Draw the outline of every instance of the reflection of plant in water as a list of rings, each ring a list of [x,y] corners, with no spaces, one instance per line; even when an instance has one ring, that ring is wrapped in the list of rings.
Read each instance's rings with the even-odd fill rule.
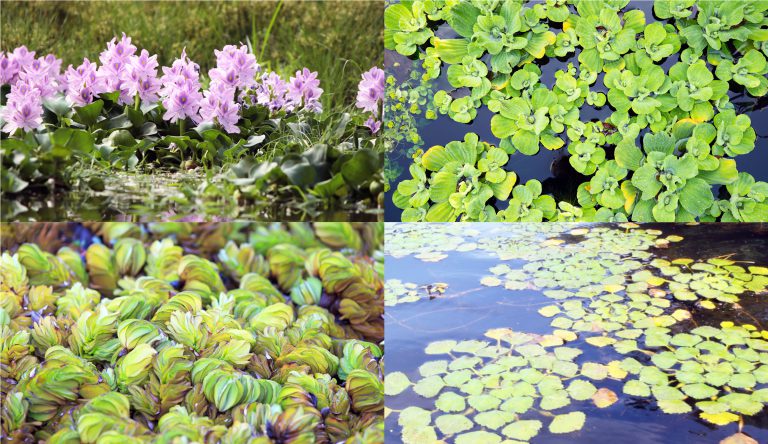
[[[386,381],[387,396],[394,396],[410,387],[421,397],[436,398],[434,412],[411,406],[400,412],[399,420],[405,442],[442,438],[454,442],[500,442],[505,438],[527,441],[535,436],[544,425],[536,412],[558,409],[591,398],[599,407],[609,407],[619,396],[607,389],[599,391],[591,381],[621,380],[625,396],[653,398],[663,413],[697,412],[700,418],[715,425],[725,425],[759,413],[768,402],[768,329],[756,318],[751,326],[724,322],[718,327],[697,325],[690,309],[738,309],[741,295],[768,292],[768,268],[725,257],[702,259],[656,257],[651,248],[663,248],[684,238],[631,224],[575,229],[569,224],[527,225],[497,230],[502,235],[482,237],[448,225],[410,226],[396,225],[388,229],[393,250],[399,257],[425,250],[429,259],[455,251],[483,251],[506,262],[494,266],[480,280],[481,285],[515,290],[536,289],[553,302],[538,308],[539,315],[551,319],[552,334],[540,336],[495,329],[485,334],[498,344],[474,340],[433,342],[426,347],[425,354],[447,354],[450,359],[426,362],[419,369],[420,378],[411,382],[409,375],[398,373]],[[610,349],[625,357],[608,362],[576,362],[582,350],[563,344],[578,340],[598,349]],[[575,411],[574,415],[548,426],[557,429],[566,421],[565,432],[580,429],[586,419]],[[421,245],[409,250],[407,240],[419,238]],[[738,433],[734,437],[753,443],[748,436]],[[503,341],[511,345],[509,351],[500,348]]]
[[[737,113],[729,92],[743,92],[759,99],[768,92],[765,32],[768,6],[757,0],[738,2],[722,0],[692,1],[655,0],[654,13],[666,22],[654,21],[627,0],[549,0],[545,2],[416,0],[387,6],[385,30],[391,37],[385,41],[386,48],[416,58],[425,71],[424,82],[443,77],[449,84],[436,91],[425,112],[446,114],[456,122],[468,124],[475,120],[481,107],[493,113],[490,129],[506,154],[536,155],[542,146],[549,150],[567,149],[573,169],[597,180],[583,181],[577,202],[559,202],[548,221],[659,221],[766,220],[762,206],[730,212],[714,199],[713,187],[735,183],[739,175],[733,158],[754,150],[756,139],[749,116]],[[405,201],[396,189],[392,201],[403,210],[402,221],[508,221],[501,198],[485,203],[487,210],[467,212],[460,210],[472,196],[450,202],[457,211],[446,211],[446,205],[431,200],[416,207]],[[544,84],[540,65],[548,58],[569,57],[567,66],[554,72],[554,85]],[[599,122],[582,121],[583,107],[601,108],[610,104],[611,114]],[[640,151],[638,142],[652,159],[655,168],[639,169],[638,158],[626,158],[627,151]],[[672,144],[655,155],[645,134],[668,138]],[[677,162],[688,164],[691,155],[697,159],[697,169],[678,167]],[[456,34],[446,38],[438,36],[448,28]],[[654,185],[666,177],[663,191]],[[413,162],[419,166],[424,157],[416,155]],[[667,65],[674,54],[680,54],[679,60]],[[615,162],[627,172],[618,170],[608,162]],[[406,39],[403,29],[413,29]],[[497,167],[506,172],[507,162]],[[426,173],[429,184],[434,174]]]

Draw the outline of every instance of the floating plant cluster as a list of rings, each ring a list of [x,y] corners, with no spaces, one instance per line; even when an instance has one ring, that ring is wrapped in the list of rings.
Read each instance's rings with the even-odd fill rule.
[[[749,117],[735,99],[741,95],[761,99],[768,91],[768,5],[758,0],[655,0],[653,7],[656,22],[627,0],[549,0],[545,2],[464,0],[459,2],[414,0],[390,4],[385,11],[385,47],[421,62],[421,85],[412,85],[420,75],[412,73],[400,90],[393,84],[388,106],[396,112],[433,118],[442,113],[460,123],[472,123],[481,107],[493,113],[489,129],[499,141],[498,147],[480,140],[474,132],[448,144],[413,150],[410,178],[397,183],[391,197],[406,221],[637,221],[768,221],[768,185],[737,169],[736,158],[755,150],[757,136]],[[583,177],[575,201],[555,201],[536,180],[518,184],[511,154],[536,155],[542,146],[548,150],[567,150],[571,167]],[[544,79],[539,63],[554,58],[568,65],[555,71],[553,80]],[[603,119],[586,121],[585,113],[605,108],[609,111]],[[398,117],[393,124],[414,133],[412,119]],[[420,137],[407,136],[408,144],[421,145]],[[433,93],[424,92],[438,84]]]
[[[85,184],[100,192],[104,186],[104,180],[91,180],[96,170],[132,170],[142,166],[170,169],[219,168],[203,188],[207,193],[257,198],[263,196],[269,186],[296,187],[299,198],[308,194],[326,202],[345,196],[377,206],[380,169],[383,162],[377,144],[384,91],[384,72],[375,66],[361,75],[356,103],[342,109],[322,110],[322,87],[318,74],[305,67],[286,80],[277,73],[261,67],[247,45],[228,45],[216,51],[216,66],[203,76],[198,65],[183,52],[169,67],[159,67],[156,56],[136,47],[125,34],[108,42],[97,63],[84,58],[82,65],[61,69],[62,61],[51,54],[38,57],[24,46],[0,55],[0,80],[2,104],[0,118],[3,135],[2,193],[15,193],[52,182],[58,187],[73,187]]]
[[[502,328],[488,330],[483,338],[431,341],[423,352],[427,355],[440,355],[438,360],[425,361],[418,369],[418,377],[400,372],[387,373],[385,385],[386,396],[396,396],[410,389],[422,398],[434,399],[434,409],[411,406],[397,412],[403,442],[413,443],[441,441],[458,443],[483,442],[534,442],[538,432],[567,433],[581,429],[589,420],[584,403],[588,400],[601,409],[626,398],[652,400],[664,414],[694,414],[713,426],[724,426],[761,413],[768,402],[768,332],[756,319],[756,325],[726,321],[713,326],[694,322],[694,310],[738,310],[741,295],[761,295],[768,292],[768,266],[738,261],[736,257],[701,259],[660,257],[671,242],[682,242],[684,237],[629,224],[576,228],[569,224],[520,224],[513,230],[494,224],[487,227],[499,235],[487,236],[449,224],[399,224],[387,229],[387,254],[397,258],[411,255],[423,261],[440,261],[455,252],[485,253],[502,261],[478,280],[480,285],[505,291],[536,290],[553,302],[538,309],[539,316],[550,319],[551,333],[534,334]],[[418,284],[401,282],[391,275],[385,286],[388,306],[423,301]],[[587,348],[612,350],[614,355],[599,353],[591,362],[579,358]],[[739,429],[732,442],[756,443]],[[620,383],[621,394],[601,385],[607,382]],[[411,249],[408,244],[416,239],[423,244]],[[444,297],[459,297],[446,290]]]
[[[15,442],[94,442],[370,443],[383,442],[383,338],[382,225],[338,223],[294,224],[156,224],[106,223],[83,226],[59,225],[50,233],[48,246],[62,244],[55,252],[47,251],[47,245],[25,242],[5,250],[0,261],[0,318],[1,436]],[[43,234],[25,232],[22,226],[4,226],[4,246]]]

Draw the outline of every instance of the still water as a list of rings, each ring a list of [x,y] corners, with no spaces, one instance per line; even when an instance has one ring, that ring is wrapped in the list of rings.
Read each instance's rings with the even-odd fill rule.
[[[554,302],[539,290],[508,291],[502,287],[485,287],[479,284],[480,277],[488,275],[489,268],[502,263],[495,254],[479,250],[467,252],[448,251],[446,258],[437,262],[423,262],[412,255],[394,258],[389,244],[393,228],[388,224],[387,237],[386,277],[420,285],[443,282],[449,285],[443,296],[430,300],[427,296],[414,303],[401,303],[386,308],[387,372],[404,372],[413,383],[421,379],[418,368],[422,363],[443,358],[425,354],[424,349],[431,342],[442,340],[490,340],[483,335],[490,328],[507,328],[521,332],[547,334],[552,332],[551,319],[541,316],[537,310]],[[653,398],[633,397],[622,393],[623,381],[591,381],[598,387],[607,387],[619,395],[618,403],[600,410],[590,401],[574,401],[565,411],[579,410],[586,414],[586,422],[582,431],[561,435],[550,434],[547,430],[548,419],[531,412],[522,415],[522,419],[540,419],[545,425],[531,443],[559,444],[633,443],[638,444],[688,443],[693,444],[717,443],[738,431],[736,423],[716,427],[698,418],[696,410],[686,414],[667,414],[659,410]],[[759,224],[703,225],[666,225],[642,226],[661,230],[664,236],[681,235],[684,239],[665,248],[650,248],[651,256],[646,261],[655,259],[727,257],[760,265],[768,265],[768,225]],[[716,326],[726,320],[741,324],[749,323],[768,330],[768,294],[746,293],[740,296],[740,308],[723,304],[715,310],[698,309],[694,304],[674,301],[669,309],[684,308],[691,311],[693,318],[672,327],[674,332],[687,331],[697,326]],[[481,233],[473,241],[519,236],[524,224],[460,224],[466,229],[474,229]],[[585,351],[574,362],[605,362],[626,357],[608,347],[598,349],[586,344],[580,334],[578,340],[565,344]],[[387,408],[398,411],[410,405],[434,411],[434,398],[426,399],[407,389],[400,395],[387,398]],[[760,415],[745,418],[743,431],[761,443],[768,443],[768,409],[763,409]],[[395,413],[386,419],[387,442],[400,442],[400,430]],[[525,260],[503,261],[512,268],[519,268]],[[635,358],[648,365],[649,360],[641,354]]]
[[[535,155],[529,156],[518,153],[512,154],[505,170],[516,172],[518,185],[535,178],[543,183],[543,194],[550,194],[558,201],[564,201],[576,204],[576,191],[579,185],[589,179],[573,169],[568,160],[567,145],[558,150],[552,151],[543,148]],[[748,115],[757,134],[756,146],[752,152],[737,157],[737,168],[754,176],[756,180],[768,181],[768,159],[764,152],[768,147],[768,96],[758,99],[747,94],[731,81],[730,98],[738,113]],[[435,120],[419,119],[419,134],[424,142],[423,149],[457,140],[463,140],[466,133],[474,132],[484,141],[497,146],[500,140],[491,133],[490,124],[493,113],[484,106],[479,109],[476,118],[469,124],[456,123],[447,115],[441,115]],[[408,168],[413,161],[408,154],[413,145],[404,142],[395,147],[388,155],[389,162],[398,166],[400,174],[391,184],[391,188],[386,200],[386,221],[400,221],[401,210],[392,203],[391,194],[401,180],[410,179]],[[578,67],[578,52],[567,58],[544,58],[537,62],[542,72],[541,82],[551,89],[555,83],[555,72],[565,69],[570,61]],[[407,79],[410,74],[411,61],[394,51],[388,50],[384,53],[387,75],[393,75],[400,81]],[[582,122],[604,120],[614,112],[608,103],[598,110],[585,103],[580,112]],[[653,17],[653,2],[632,0],[625,10],[637,9],[644,10],[647,24],[654,21],[669,22]],[[447,69],[443,68],[439,79],[435,80],[435,89],[452,90],[447,81]],[[436,33],[442,38],[457,38],[456,33],[444,24]],[[662,66],[666,71],[680,59],[678,53],[664,59]],[[590,89],[607,93],[602,74]],[[497,202],[492,199],[497,211],[506,208],[506,202]],[[714,191],[716,198],[719,191],[718,186]],[[612,158],[611,149],[608,158]]]

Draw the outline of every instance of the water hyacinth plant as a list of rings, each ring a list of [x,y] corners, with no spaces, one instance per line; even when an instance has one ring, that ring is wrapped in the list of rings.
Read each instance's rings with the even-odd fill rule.
[[[55,190],[89,186],[96,190],[104,189],[104,181],[97,177],[115,171],[196,171],[208,176],[201,188],[208,194],[240,204],[262,200],[269,194],[327,208],[350,205],[371,210],[379,206],[382,140],[377,136],[381,123],[384,82],[383,71],[375,66],[362,74],[356,103],[341,109],[322,110],[323,89],[318,74],[305,67],[286,77],[259,64],[249,45],[228,45],[215,51],[216,65],[206,73],[182,51],[170,66],[159,66],[157,56],[133,44],[129,35],[112,38],[96,63],[86,58],[77,66],[70,65],[62,72],[61,61],[51,54],[42,57],[23,46],[0,54],[1,80],[0,129],[3,133],[2,192],[11,195],[22,192],[45,192],[45,183],[52,183]]]
[[[58,235],[55,244],[37,244],[42,226],[4,225],[0,267],[0,372],[3,379],[0,437],[15,442],[174,442],[178,440],[241,443],[383,443],[383,263],[381,256],[383,225],[342,223],[286,224],[93,223],[85,225],[57,224],[50,228]]]
[[[390,4],[385,11],[385,45],[395,63],[388,67],[395,94],[388,96],[396,121],[407,122],[406,131],[430,124],[423,121],[441,118],[429,130],[447,125],[508,154],[490,175],[473,178],[471,186],[475,191],[491,185],[506,172],[524,176],[527,172],[514,167],[516,157],[537,155],[542,149],[563,153],[570,174],[582,184],[567,190],[547,189],[544,194],[559,201],[543,220],[606,221],[766,221],[768,205],[756,191],[748,211],[724,212],[722,201],[739,200],[728,191],[744,172],[737,170],[737,158],[762,147],[749,114],[761,110],[768,87],[768,64],[766,57],[768,7],[761,1],[675,1],[633,2],[626,0],[480,1],[415,0]],[[511,221],[507,197],[486,198],[483,211],[466,210],[479,204],[470,193],[447,204],[442,200],[407,199],[410,177],[392,185],[391,198],[403,221]],[[422,196],[433,193],[442,198],[444,172],[430,169],[424,162],[445,151],[444,137],[434,147],[425,147],[421,135],[398,140],[398,149],[418,168],[426,171]],[[415,72],[402,75],[401,55],[412,58]],[[490,112],[490,133],[477,131],[476,121],[483,123]],[[408,100],[412,107],[399,106],[408,90],[419,93]],[[749,176],[761,190],[765,178]],[[456,193],[469,186],[465,178],[457,184]],[[420,97],[431,98],[432,104],[415,101]],[[447,124],[449,119],[472,128]],[[403,125],[394,125],[393,132],[404,130]]]

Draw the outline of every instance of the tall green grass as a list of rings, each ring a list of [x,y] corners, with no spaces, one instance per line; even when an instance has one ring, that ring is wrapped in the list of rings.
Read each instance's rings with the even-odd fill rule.
[[[215,64],[214,49],[250,39],[256,54],[262,53],[259,62],[265,64],[283,75],[289,75],[304,66],[319,72],[321,86],[325,89],[324,106],[329,109],[353,102],[360,73],[375,64],[383,66],[383,1],[346,0],[326,1],[285,0],[281,3],[276,1],[203,2],[195,1],[150,1],[142,2],[108,1],[49,2],[3,1],[0,22],[0,49],[7,51],[23,44],[29,48],[43,54],[51,52],[64,59],[64,65],[80,63],[84,56],[96,61],[107,40],[123,32],[131,36],[136,45],[158,55],[161,64],[170,64],[186,46],[188,55],[199,64],[204,72]]]

